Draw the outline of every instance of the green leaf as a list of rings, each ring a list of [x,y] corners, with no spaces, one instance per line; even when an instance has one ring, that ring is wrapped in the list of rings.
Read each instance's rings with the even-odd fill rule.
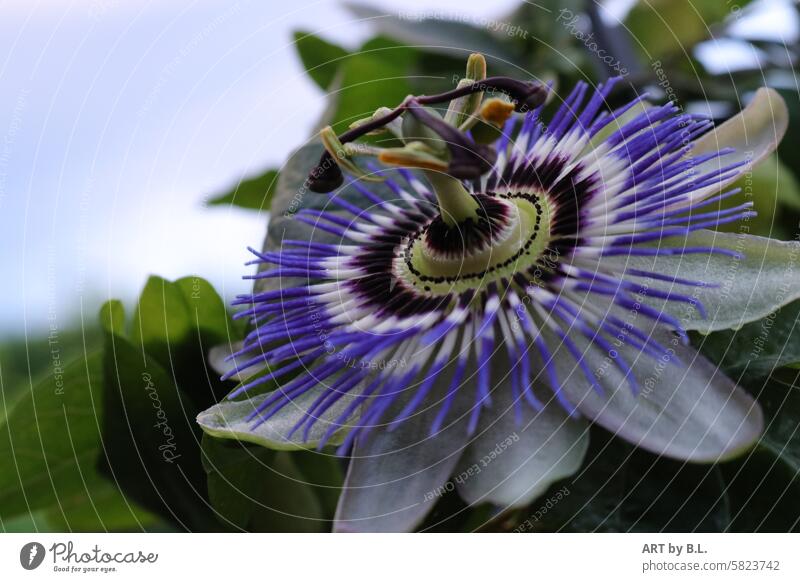
[[[797,371],[786,369],[773,375],[758,393],[758,399],[765,411],[768,419],[765,434],[761,441],[760,445],[781,458],[794,472],[796,476],[800,476],[800,430],[798,430],[798,418],[800,418],[800,383]]]
[[[209,199],[207,203],[209,206],[224,205],[231,205],[243,208],[261,211],[269,211],[275,187],[279,174],[278,170],[270,169],[259,175],[244,179],[230,189]]]
[[[648,59],[665,58],[674,55],[690,54],[694,45],[710,36],[710,26],[721,21],[731,12],[731,5],[717,0],[649,0],[636,2],[625,20],[625,24],[632,36],[633,44],[641,45]],[[748,0],[738,3],[740,8],[749,1]]]
[[[204,474],[199,453],[200,432],[194,421],[196,410],[192,399],[176,387],[172,375],[168,374],[155,358],[119,335],[107,334],[103,365],[105,382],[103,425],[103,454],[100,461],[100,468],[119,484],[125,493],[144,507],[170,521],[181,529],[204,530],[213,528],[215,523],[207,508]]]
[[[377,39],[366,44],[344,61],[340,69],[341,78],[338,90],[334,96],[335,109],[329,124],[339,133],[347,129],[351,123],[371,115],[380,107],[396,107],[412,90],[409,80],[410,68],[416,57],[416,51],[411,48],[382,39]]]
[[[14,335],[10,329],[5,329],[5,337],[0,340],[0,376],[2,380],[0,389],[3,395],[0,399],[0,424],[2,424],[6,412],[20,396],[22,392],[29,392],[31,385],[47,374],[52,374],[55,359],[60,365],[78,358],[83,358],[101,344],[102,334],[99,326],[78,325],[77,320],[74,326],[69,324],[62,326],[60,321],[57,330],[43,325],[37,334],[32,328],[27,335]]]
[[[342,459],[326,452],[316,451],[298,451],[290,454],[295,465],[320,502],[321,509],[325,518],[332,521],[344,481],[342,466]]]
[[[312,33],[305,31],[296,31],[293,35],[295,46],[304,68],[309,75],[320,88],[327,91],[331,84],[342,61],[349,54],[346,50],[339,46],[322,39]]]
[[[0,428],[0,516],[5,518],[25,512],[57,506],[63,498],[90,494],[86,483],[95,473],[95,459],[100,448],[100,417],[103,403],[102,388],[102,361],[100,353],[93,353],[68,363],[55,362],[51,373],[22,393]]]
[[[500,24],[509,23],[512,28],[504,31],[502,35],[505,44],[521,45],[521,53],[525,60],[518,58],[513,63],[534,71],[541,80],[544,76],[540,71],[548,69],[560,71],[563,75],[574,77],[576,72],[585,71],[589,54],[577,38],[572,28],[565,24],[577,16],[583,14],[585,3],[581,0],[538,0],[534,2],[522,2],[510,13],[497,19]],[[519,72],[511,69],[508,73],[513,74]]]
[[[466,60],[470,52],[481,52],[489,61],[512,62],[517,61],[517,53],[498,37],[494,36],[484,27],[479,27],[454,20],[443,20],[431,18],[418,18],[409,10],[407,18],[402,15],[395,16],[383,10],[351,2],[345,2],[345,7],[358,18],[368,20],[371,26],[381,34],[392,38],[412,46],[417,46],[428,51],[451,55]]]
[[[316,532],[324,530],[322,507],[302,474],[296,467],[290,454],[247,445],[239,442],[223,441],[204,436],[202,443],[203,464],[208,478],[209,497],[221,522],[231,529],[264,532]]]
[[[180,287],[158,276],[151,276],[142,291],[133,318],[130,340],[144,351],[156,357],[164,366],[170,366],[172,356],[169,347],[183,343],[191,332],[192,321],[183,291]]]
[[[786,102],[789,113],[789,124],[786,137],[781,143],[778,149],[778,153],[781,160],[785,165],[793,171],[796,179],[800,177],[800,149],[796,145],[800,139],[800,93],[797,88],[791,88],[791,85],[777,90]]]
[[[725,464],[722,468],[726,483],[726,490],[730,501],[732,521],[728,529],[733,532],[751,533],[756,532],[800,532],[800,513],[797,501],[800,497],[800,480],[797,469],[790,466],[772,452],[762,447],[757,447],[753,452],[741,459]]]
[[[620,507],[620,521],[625,531],[638,532],[713,532],[724,531],[730,523],[730,514],[721,472],[717,465],[691,464],[653,456],[636,449],[628,462],[626,469],[627,491]]]
[[[126,323],[124,306],[122,302],[118,300],[109,300],[101,306],[99,319],[102,329],[106,332],[122,336],[125,336],[125,327]]]
[[[115,485],[96,475],[86,482],[87,492],[79,495],[62,497],[58,506],[50,509],[45,514],[47,522],[53,531],[89,532],[106,531],[116,532],[125,531],[146,531],[157,524],[158,519],[155,515],[140,508],[122,495]]]
[[[726,330],[714,332],[704,337],[698,334],[693,337],[694,343],[702,353],[722,368],[728,376],[735,380],[750,380],[764,378],[780,367],[793,364],[800,363],[800,301],[796,301],[775,311],[765,318],[745,325],[739,330]]]
[[[788,166],[783,163],[777,155],[768,158],[761,164],[765,171],[770,171],[770,175],[771,181],[767,183],[767,192],[772,187],[774,187],[779,205],[780,204],[795,211],[800,210],[800,184],[796,176]]]
[[[100,319],[106,332],[104,353],[105,411],[103,426],[104,454],[101,465],[120,485],[124,493],[178,528],[197,530],[215,529],[219,526],[208,508],[205,473],[201,464],[200,443],[202,432],[195,422],[196,413],[225,396],[229,388],[206,364],[207,354],[212,346],[237,339],[239,330],[231,324],[222,299],[209,283],[199,277],[189,276],[172,282],[156,276],[149,279],[138,302],[130,339],[125,337],[124,312],[119,302],[109,302],[101,308]]]
[[[21,513],[9,519],[4,519],[0,516],[0,532],[5,533],[28,533],[35,532],[40,533],[56,531],[54,527],[49,523],[45,509],[36,511]]]
[[[729,525],[730,517],[721,473],[717,465],[692,464],[658,457],[630,445],[597,428],[592,428],[590,449],[583,469],[574,476],[554,485],[549,492],[537,500],[520,516],[518,528],[523,531],[548,531],[657,532],[722,531]]]
[[[800,433],[797,420],[800,415],[800,384],[797,371],[785,369],[776,373],[765,381],[752,382],[747,386],[751,392],[757,395],[766,417],[766,430],[757,447],[749,454],[733,462],[723,465],[733,516],[732,531],[751,532],[779,532],[800,531],[800,505],[797,501],[800,497]]]
[[[217,344],[237,341],[244,329],[242,325],[235,326],[230,322],[222,300],[210,284],[201,278],[192,276],[173,282],[152,275],[143,289],[134,315],[130,340],[141,352],[153,357],[164,369],[169,370],[175,382],[191,396],[198,408],[202,409],[228,393],[228,386],[219,379],[216,373],[205,365],[208,353]]]
[[[192,329],[197,331],[205,343],[212,344],[227,341],[231,339],[232,332],[239,332],[232,325],[223,300],[211,284],[203,278],[192,276],[188,276],[176,280],[174,284],[181,290],[189,313]]]

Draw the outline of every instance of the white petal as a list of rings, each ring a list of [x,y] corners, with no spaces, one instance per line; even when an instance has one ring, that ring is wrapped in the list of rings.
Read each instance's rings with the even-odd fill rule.
[[[205,432],[215,437],[251,442],[269,448],[281,450],[307,449],[315,447],[337,418],[352,401],[358,391],[342,396],[339,401],[318,418],[310,431],[308,440],[303,440],[303,429],[299,429],[289,438],[285,437],[305,415],[306,411],[322,392],[322,388],[312,390],[285,405],[280,411],[256,427],[255,420],[247,419],[271,393],[258,395],[246,400],[236,401],[225,400],[211,407],[198,415],[197,421]],[[343,435],[337,434],[330,440],[330,444],[339,444]]]
[[[222,376],[234,370],[247,360],[253,356],[239,356],[232,359],[227,359],[231,354],[238,351],[242,348],[243,342],[239,341],[228,344],[225,343],[214,346],[209,350],[208,357],[208,364],[216,373]],[[257,364],[244,371],[235,373],[228,378],[234,380],[241,382],[266,368],[266,364]]]
[[[589,444],[588,424],[583,420],[569,418],[565,411],[554,401],[549,401],[539,413],[526,402],[521,402],[522,422],[518,426],[515,421],[514,400],[508,383],[498,387],[492,394],[492,408],[482,415],[477,434],[456,468],[453,478],[463,499],[471,504],[489,502],[505,507],[518,507],[526,505],[546,491],[551,484],[576,472],[580,467]]]
[[[627,270],[636,269],[673,277],[705,282],[710,286],[697,288],[649,279],[625,277],[626,279],[646,283],[649,288],[692,296],[705,307],[708,316],[704,319],[699,311],[687,303],[647,297],[646,291],[640,299],[653,307],[676,317],[685,329],[706,333],[722,329],[738,328],[747,323],[763,318],[780,307],[800,298],[800,242],[784,242],[756,236],[730,234],[704,230],[693,233],[684,239],[666,239],[659,244],[663,247],[710,247],[735,251],[744,255],[743,259],[717,254],[688,254],[684,256],[661,256],[653,257],[631,256],[608,257],[600,259],[602,267],[619,275]]]
[[[712,462],[734,456],[754,443],[763,431],[763,418],[761,409],[748,394],[738,387],[712,364],[691,348],[684,346],[663,332],[658,332],[653,336],[676,354],[682,365],[676,365],[675,361],[656,360],[636,349],[623,345],[616,348],[632,367],[641,391],[636,396],[610,357],[582,337],[572,337],[605,389],[603,396],[594,390],[562,346],[554,357],[562,379],[564,391],[584,415],[618,436],[654,453],[678,459],[702,462]]]
[[[737,169],[735,175],[692,193],[689,201],[674,205],[676,208],[697,202],[717,193],[733,182],[776,149],[788,128],[788,112],[785,102],[779,93],[769,88],[760,88],[744,110],[699,139],[694,143],[689,156],[695,156],[720,150],[727,147],[733,147],[737,150],[731,154],[716,158],[694,167],[695,175],[699,176],[712,171],[718,170],[740,161],[747,163]]]
[[[380,426],[374,428],[365,438],[359,437],[353,453],[335,517],[334,531],[367,532],[411,532],[424,518],[445,490],[444,488],[466,445],[467,437],[464,422],[454,422],[432,437],[429,436],[430,426],[437,410],[432,407],[409,418],[391,432]]]

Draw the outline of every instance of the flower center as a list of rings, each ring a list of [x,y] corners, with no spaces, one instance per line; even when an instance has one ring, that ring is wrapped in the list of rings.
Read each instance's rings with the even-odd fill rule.
[[[474,216],[450,227],[441,217],[437,217],[404,240],[393,263],[394,274],[417,291],[425,294],[440,295],[479,289],[492,282],[511,277],[518,272],[534,268],[541,276],[541,269],[537,269],[539,260],[544,256],[551,240],[550,231],[553,212],[546,196],[530,192],[510,192],[501,194],[479,194],[474,197],[479,206]]]

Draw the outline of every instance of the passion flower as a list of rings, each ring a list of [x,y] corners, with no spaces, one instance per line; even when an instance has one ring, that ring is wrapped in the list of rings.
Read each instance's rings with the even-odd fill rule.
[[[339,165],[354,176],[360,204],[331,191],[329,210],[300,209],[293,219],[328,234],[328,240],[287,239],[278,250],[252,251],[262,269],[255,277],[280,283],[237,299],[253,326],[226,377],[262,370],[231,393],[231,398],[200,415],[199,422],[208,433],[284,449],[333,446],[351,460],[335,523],[336,530],[401,531],[416,528],[454,475],[459,494],[469,503],[490,502],[506,508],[528,504],[556,481],[578,471],[585,456],[592,421],[654,454],[708,463],[737,454],[757,440],[764,424],[758,404],[688,345],[687,332],[730,328],[760,318],[800,295],[796,272],[786,268],[797,245],[708,230],[753,216],[752,203],[729,206],[726,187],[774,149],[786,128],[786,107],[775,92],[762,88],[742,113],[717,129],[704,117],[682,113],[675,104],[646,107],[642,97],[612,111],[606,106],[616,78],[595,88],[580,82],[550,117],[543,117],[547,89],[536,83],[482,77],[463,81],[456,90],[433,97],[409,97],[399,107],[380,111],[341,136],[322,133],[327,150],[306,184],[318,192],[337,188],[345,180]],[[353,147],[355,138],[389,128],[401,142],[401,148]],[[366,153],[396,168],[359,170],[354,154]],[[481,116],[480,92],[492,92],[491,115]],[[393,196],[379,196],[369,184],[383,178]],[[453,99],[445,116],[430,106]],[[497,106],[498,93],[514,107]],[[498,127],[498,112],[512,116]],[[273,392],[253,394],[276,382]]]

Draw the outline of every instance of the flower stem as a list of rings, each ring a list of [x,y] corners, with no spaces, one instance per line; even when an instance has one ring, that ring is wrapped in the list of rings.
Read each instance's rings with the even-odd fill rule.
[[[423,172],[431,184],[436,195],[441,215],[445,223],[452,227],[468,219],[473,219],[477,218],[478,203],[475,199],[458,180],[444,173],[427,170]]]

